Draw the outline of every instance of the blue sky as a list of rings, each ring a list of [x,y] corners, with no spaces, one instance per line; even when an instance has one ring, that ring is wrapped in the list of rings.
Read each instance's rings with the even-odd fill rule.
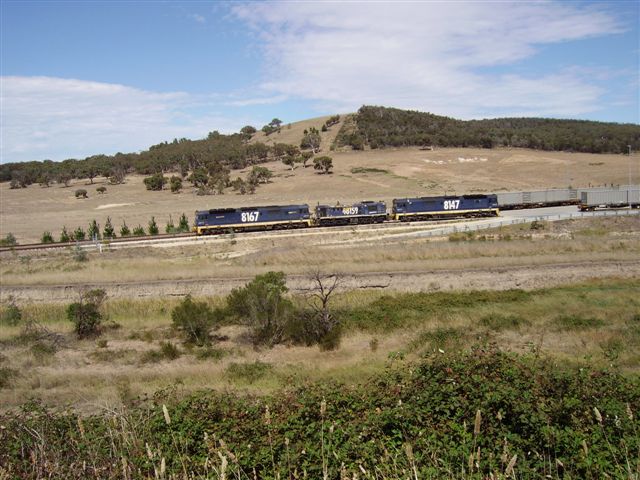
[[[135,151],[174,137],[201,138],[214,129],[230,134],[248,123],[260,127],[276,116],[287,122],[323,115],[356,111],[363,103],[415,109],[466,119],[506,116],[539,116],[639,123],[639,2],[314,2],[115,2],[1,1],[1,133],[0,162],[84,157],[95,154]]]

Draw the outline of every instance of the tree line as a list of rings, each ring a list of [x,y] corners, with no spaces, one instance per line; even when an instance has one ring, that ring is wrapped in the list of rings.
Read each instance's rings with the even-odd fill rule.
[[[503,118],[465,121],[429,113],[374,106],[362,106],[351,120],[343,125],[336,139],[336,147],[348,146],[358,151],[368,147],[373,149],[389,147],[415,146],[464,147],[494,148],[499,147],[516,147],[552,151],[567,151],[591,153],[628,153],[629,147],[634,150],[640,149],[640,125],[577,120],[565,120],[545,118]]]

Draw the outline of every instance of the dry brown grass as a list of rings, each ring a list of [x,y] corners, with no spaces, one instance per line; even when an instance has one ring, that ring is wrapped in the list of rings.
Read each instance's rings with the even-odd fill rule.
[[[276,174],[272,183],[260,187],[255,195],[240,196],[230,191],[226,194],[206,197],[196,196],[193,188],[187,186],[181,194],[173,194],[168,191],[152,192],[145,189],[142,176],[131,175],[123,185],[108,186],[105,195],[96,194],[95,187],[106,184],[104,179],[97,179],[95,185],[88,185],[86,180],[72,182],[68,189],[55,185],[46,189],[34,184],[26,189],[10,190],[7,182],[0,184],[0,237],[12,232],[20,243],[38,242],[44,231],[50,231],[57,240],[63,225],[72,230],[79,226],[86,228],[94,217],[102,226],[109,215],[118,232],[123,218],[131,228],[139,224],[146,228],[150,217],[154,215],[162,231],[171,214],[175,222],[184,211],[192,222],[194,210],[218,207],[292,203],[343,202],[383,199],[389,201],[394,198],[415,195],[496,191],[555,187],[580,186],[627,183],[628,177],[628,158],[617,155],[578,154],[510,149],[485,150],[479,149],[442,149],[434,151],[421,151],[416,148],[355,152],[327,152],[334,158],[334,174],[320,175],[312,168],[297,168],[293,171],[279,161],[264,164]],[[376,168],[390,173],[352,173],[353,168]],[[76,199],[73,192],[79,187],[88,189],[89,199]],[[285,139],[288,131],[285,126],[280,135]],[[479,160],[460,163],[459,158]],[[248,170],[231,174],[244,176]],[[638,179],[640,172],[633,172],[633,179]]]

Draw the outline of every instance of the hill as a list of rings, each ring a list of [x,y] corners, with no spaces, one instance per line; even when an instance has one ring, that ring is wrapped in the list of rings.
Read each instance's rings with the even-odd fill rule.
[[[640,149],[640,125],[588,121],[539,118],[504,118],[464,121],[428,113],[373,106],[362,106],[357,113],[344,124],[336,140],[336,147],[350,146],[355,149],[409,146],[470,147],[492,148],[497,147],[516,147],[550,151],[567,151],[597,153],[627,153],[629,146],[634,150]]]

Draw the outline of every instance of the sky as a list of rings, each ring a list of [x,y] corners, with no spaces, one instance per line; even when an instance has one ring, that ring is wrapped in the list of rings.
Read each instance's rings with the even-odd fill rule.
[[[144,150],[157,143],[178,138],[202,139],[213,130],[232,134],[247,124],[260,128],[275,116],[287,123],[324,115],[354,112],[362,105],[378,105],[423,111],[464,119],[527,116],[583,119],[640,124],[639,37],[640,1],[405,2],[292,2],[20,1],[0,0],[0,161],[57,160]]]

